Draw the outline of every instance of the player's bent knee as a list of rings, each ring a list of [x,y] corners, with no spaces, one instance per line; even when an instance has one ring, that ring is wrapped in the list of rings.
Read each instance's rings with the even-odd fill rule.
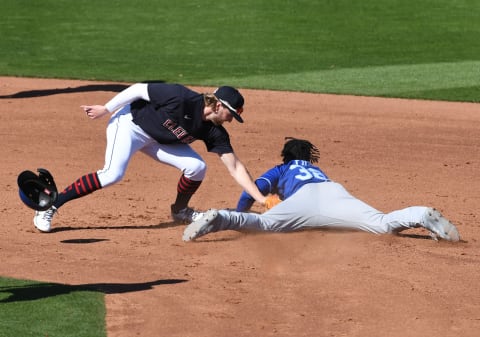
[[[105,172],[99,171],[97,173],[99,181],[102,187],[106,187],[114,184],[122,180],[124,176],[124,173],[119,173]]]
[[[206,176],[207,166],[205,162],[201,161],[197,161],[194,163],[192,162],[190,166],[184,168],[183,172],[184,176],[192,180],[198,181],[202,181],[205,177]]]

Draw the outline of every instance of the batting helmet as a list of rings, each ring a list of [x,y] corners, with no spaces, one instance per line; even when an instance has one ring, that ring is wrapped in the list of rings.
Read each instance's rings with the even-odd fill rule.
[[[21,199],[23,203],[29,207],[38,211],[44,211],[50,208],[56,200],[58,195],[57,189],[53,177],[49,171],[42,168],[38,168],[39,175],[37,176],[33,171],[24,171],[20,173],[17,179],[19,190],[20,199]]]

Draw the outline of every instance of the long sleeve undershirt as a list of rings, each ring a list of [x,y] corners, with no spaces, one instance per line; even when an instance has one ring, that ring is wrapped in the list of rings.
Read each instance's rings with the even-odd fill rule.
[[[122,91],[115,96],[108,102],[105,105],[108,111],[112,113],[126,105],[131,103],[136,100],[141,99],[147,101],[151,101],[148,92],[148,83],[136,83]]]

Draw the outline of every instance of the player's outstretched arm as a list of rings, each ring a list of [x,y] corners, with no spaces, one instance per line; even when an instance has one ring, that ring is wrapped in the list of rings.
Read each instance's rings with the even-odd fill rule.
[[[264,204],[266,197],[260,192],[258,188],[255,184],[246,168],[243,164],[234,153],[226,153],[220,155],[221,160],[227,168],[229,172],[232,176],[243,189],[252,197],[259,203]]]
[[[111,100],[104,105],[82,105],[81,107],[85,112],[88,117],[92,119],[96,119],[101,117],[107,114],[112,113],[116,111],[126,105],[131,103],[136,100],[142,99],[148,101],[150,100],[148,92],[148,83],[137,83],[125,89],[112,98]]]

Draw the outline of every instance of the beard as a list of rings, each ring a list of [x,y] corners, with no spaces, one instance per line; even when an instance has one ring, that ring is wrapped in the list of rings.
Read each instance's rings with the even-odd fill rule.
[[[222,125],[224,121],[222,120],[218,114],[214,114],[212,115],[211,116],[210,121],[215,125],[219,126]]]

